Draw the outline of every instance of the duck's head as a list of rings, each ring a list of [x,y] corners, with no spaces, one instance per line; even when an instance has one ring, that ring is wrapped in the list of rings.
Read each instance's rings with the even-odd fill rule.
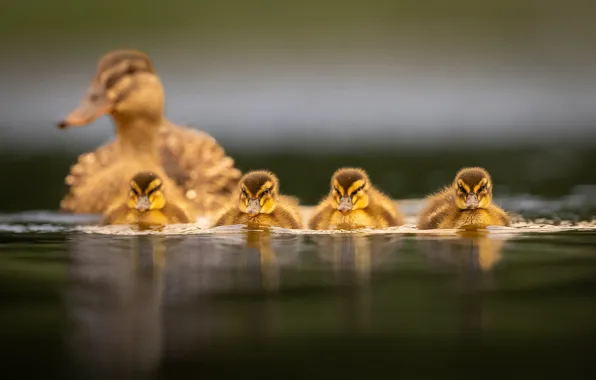
[[[276,200],[279,190],[279,183],[277,177],[272,173],[265,171],[251,171],[241,178],[239,186],[240,191],[239,200],[239,207],[240,211],[251,216],[255,216],[259,214],[270,214],[276,209]]]
[[[478,167],[460,169],[456,176],[453,185],[456,197],[455,197],[457,206],[463,210],[469,209],[486,208],[492,203],[492,182],[490,176],[486,170]]]
[[[330,195],[333,207],[345,215],[354,210],[363,209],[367,207],[369,203],[369,198],[368,191],[370,187],[370,182],[367,174],[362,169],[354,168],[341,168],[334,173],[331,183],[331,191]]]
[[[142,172],[135,175],[130,182],[130,188],[128,200],[128,207],[143,212],[150,210],[157,210],[161,209],[165,206],[166,202],[163,190],[163,183],[160,177],[151,172]]]
[[[104,114],[119,115],[133,117],[161,118],[163,116],[164,102],[163,88],[147,55],[135,50],[114,50],[101,57],[97,66],[97,71],[80,104],[63,120],[58,123],[58,128],[65,128],[73,126],[82,126],[90,123]]]

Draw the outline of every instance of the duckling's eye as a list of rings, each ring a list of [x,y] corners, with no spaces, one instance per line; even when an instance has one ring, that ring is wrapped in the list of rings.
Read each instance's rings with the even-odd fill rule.
[[[150,195],[156,192],[157,191],[161,190],[162,186],[161,184],[157,186],[150,190],[147,194],[148,195]]]
[[[459,191],[465,194],[466,193],[465,188],[461,185],[459,185],[458,188]]]
[[[135,188],[133,187],[131,187],[130,190],[134,195],[138,196],[139,194]]]
[[[354,196],[356,195],[364,189],[364,185],[363,185],[359,187],[354,190],[350,195],[350,196]]]
[[[271,188],[269,188],[265,190],[261,193],[260,197],[262,197],[271,193]]]
[[[341,195],[341,193],[338,187],[334,187],[334,191],[337,192],[338,195]]]
[[[486,190],[487,189],[486,184],[483,184],[478,190],[478,192],[482,192]]]
[[[246,197],[248,198],[248,194],[246,190],[244,188],[242,189],[241,190],[241,194]]]

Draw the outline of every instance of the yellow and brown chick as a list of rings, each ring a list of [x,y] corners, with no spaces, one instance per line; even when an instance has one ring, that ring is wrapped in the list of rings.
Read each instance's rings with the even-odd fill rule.
[[[250,226],[272,226],[293,229],[303,228],[297,198],[279,195],[279,181],[273,173],[266,171],[251,171],[241,178],[237,192],[233,197],[229,205],[217,219],[213,226],[233,225],[242,224]]]
[[[309,228],[319,230],[335,229],[372,228],[382,228],[403,225],[403,217],[392,200],[373,186],[364,170],[356,168],[342,168],[335,172],[331,181],[331,190],[329,194],[317,207],[309,224]]]
[[[441,191],[431,195],[427,199],[427,204],[419,216],[418,229],[477,227],[481,228],[489,225],[510,226],[510,221],[506,212],[492,203],[492,195],[493,185],[490,175],[485,169],[477,167],[462,168],[457,174],[452,184]]]
[[[105,216],[104,224],[132,224],[144,227],[162,226],[168,224],[190,223],[190,220],[186,214],[181,208],[174,204],[166,201],[163,182],[160,177],[151,172],[141,172],[134,176],[130,182],[130,187],[126,203],[114,209]]]
[[[116,134],[115,140],[91,152],[81,155],[65,180],[70,189],[61,203],[61,210],[78,213],[105,213],[121,201],[121,190],[136,173],[149,170],[158,173],[167,185],[170,198],[178,204],[188,203],[186,210],[193,216],[208,215],[218,210],[225,204],[236,187],[241,174],[219,144],[210,136],[203,132],[173,124],[164,116],[165,98],[162,83],[147,54],[134,50],[114,50],[101,57],[98,63],[96,72],[79,106],[73,110],[57,125],[61,128],[86,125],[103,115],[109,115],[113,122]]]

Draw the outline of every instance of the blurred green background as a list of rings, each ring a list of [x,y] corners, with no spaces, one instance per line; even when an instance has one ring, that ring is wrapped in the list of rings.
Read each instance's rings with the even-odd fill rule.
[[[327,190],[328,177],[340,165],[360,166],[369,171],[374,182],[394,197],[420,197],[449,181],[460,166],[483,165],[494,175],[498,196],[523,195],[558,198],[596,184],[592,163],[595,158],[596,90],[595,3],[581,0],[563,1],[383,1],[169,1],[85,2],[58,0],[51,3],[35,0],[27,2],[4,2],[0,7],[0,42],[4,51],[0,69],[0,170],[3,174],[0,210],[56,209],[64,191],[63,179],[78,155],[109,141],[114,132],[106,116],[87,128],[59,131],[53,125],[76,105],[95,69],[96,59],[108,50],[125,47],[143,50],[151,56],[167,90],[167,117],[175,123],[192,125],[211,133],[235,159],[241,169],[269,168],[279,174],[284,192],[300,196],[305,204],[315,203]]]

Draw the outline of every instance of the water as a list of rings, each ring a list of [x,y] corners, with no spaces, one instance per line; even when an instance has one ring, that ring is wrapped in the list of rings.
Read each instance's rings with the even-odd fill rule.
[[[587,378],[593,376],[592,353],[596,336],[596,227],[593,222],[516,223],[514,228],[493,228],[483,232],[416,233],[412,225],[380,233],[367,231],[337,234],[283,231],[248,231],[233,226],[210,231],[188,226],[173,226],[161,233],[138,234],[127,228],[93,228],[94,217],[30,212],[0,215],[0,351],[4,368],[18,369],[19,374],[66,378],[174,378],[184,375],[222,376],[343,377],[383,377],[385,371],[409,377],[499,377],[516,375],[520,377]],[[403,203],[410,224],[420,202]],[[523,208],[527,202],[508,201]]]

